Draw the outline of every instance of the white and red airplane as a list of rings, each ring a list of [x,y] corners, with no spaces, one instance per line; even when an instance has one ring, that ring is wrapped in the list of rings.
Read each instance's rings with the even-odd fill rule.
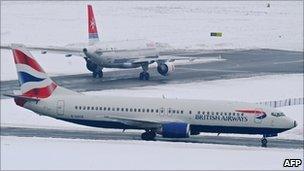
[[[292,120],[276,109],[254,104],[242,102],[224,101],[199,100],[133,97],[116,97],[94,96],[86,95],[63,88],[50,79],[28,50],[24,46],[14,44],[12,48],[14,59],[16,65],[20,87],[20,92],[13,94],[6,94],[6,96],[13,97],[17,105],[35,112],[35,113],[78,124],[96,127],[123,129],[141,129],[146,131],[140,136],[144,140],[154,140],[157,134],[170,138],[186,138],[192,135],[196,135],[201,132],[224,133],[253,134],[259,134],[263,135],[262,141],[262,146],[266,146],[267,142],[266,137],[276,136],[281,132],[291,129],[297,126],[296,121]]]
[[[168,56],[160,56],[159,53],[160,48],[159,48],[158,44],[152,41],[142,40],[110,41],[112,42],[99,41],[98,31],[92,7],[91,5],[87,5],[88,23],[88,35],[89,43],[84,43],[70,44],[62,47],[56,46],[48,46],[44,47],[40,46],[34,46],[26,45],[28,50],[37,51],[41,51],[42,55],[48,52],[54,53],[65,54],[66,57],[76,56],[83,57],[86,61],[86,66],[88,70],[92,72],[92,76],[95,78],[99,78],[103,77],[103,68],[118,68],[122,69],[129,68],[138,68],[140,67],[144,70],[140,73],[139,78],[141,80],[149,80],[150,76],[148,72],[149,65],[153,63],[157,63],[157,69],[158,73],[164,76],[168,76],[175,68],[173,62],[176,60],[194,60],[195,58],[184,57]],[[1,48],[6,49],[12,48],[8,45],[1,45]]]

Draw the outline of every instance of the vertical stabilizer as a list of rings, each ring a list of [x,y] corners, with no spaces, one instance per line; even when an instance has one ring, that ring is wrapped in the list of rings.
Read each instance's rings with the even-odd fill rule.
[[[90,44],[94,44],[94,43],[99,41],[98,31],[97,28],[94,15],[92,6],[91,5],[87,5],[88,21],[88,26],[89,42]]]
[[[22,96],[28,97],[45,98],[49,97],[57,87],[57,84],[52,80],[51,80],[29,51],[23,46],[21,45],[13,44],[12,47],[13,54],[16,67],[17,71],[18,79]]]

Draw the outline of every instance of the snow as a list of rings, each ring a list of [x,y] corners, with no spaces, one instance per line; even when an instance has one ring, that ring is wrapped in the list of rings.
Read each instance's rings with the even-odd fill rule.
[[[97,92],[86,92],[85,94],[91,95],[108,96],[119,96],[148,97],[162,97],[163,94],[168,98],[208,99],[217,100],[230,100],[252,102],[279,100],[288,98],[301,97],[303,94],[303,74],[289,74],[287,75],[281,75],[261,76],[249,78],[209,81],[205,81],[183,84],[173,84],[142,87],[137,87],[125,89],[106,90]],[[96,129],[104,131],[107,131],[107,129],[92,128],[74,124],[58,120],[44,116],[40,116],[28,110],[15,105],[12,99],[1,99],[1,126],[32,127],[46,128],[63,129]],[[293,106],[278,108],[289,117],[297,121],[298,125],[297,127],[288,131],[279,134],[279,138],[292,139],[303,139],[303,105],[296,105],[298,106]],[[240,135],[222,134],[225,136],[242,136]],[[241,135],[245,137],[250,135]],[[201,133],[204,135],[207,133]]]
[[[197,2],[127,2],[97,2],[92,2],[100,36],[102,41],[117,41],[129,39],[144,39],[156,41],[174,48],[189,49],[203,49],[207,50],[218,49],[244,49],[267,48],[303,51],[303,1],[284,2],[283,1],[271,2],[271,7],[267,9],[266,2],[260,1],[241,2],[225,1],[211,2],[207,1]],[[1,2],[1,43],[20,43],[45,46],[49,45],[62,46],[73,43],[82,42],[87,42],[87,29],[86,2],[33,2]],[[78,57],[67,58],[62,55],[34,53],[42,67],[52,75],[60,75],[84,73],[88,73],[83,59]],[[10,72],[14,69],[11,52],[5,50],[1,50],[1,80],[17,79],[15,72]],[[211,37],[209,32],[223,32],[223,37]]]
[[[274,148],[270,149],[253,147],[222,145],[215,145],[186,143],[164,142],[125,141],[103,140],[89,140],[69,139],[47,138],[38,138],[34,137],[28,138],[1,136],[1,169],[9,169],[18,170],[22,169],[31,170],[67,170],[89,170],[93,169],[112,170],[154,170],[159,169],[168,170],[193,170],[197,169],[236,170],[234,169],[248,170],[269,169],[274,170],[289,169],[282,166],[285,158],[303,158],[303,153],[302,149],[278,149]],[[301,170],[301,167],[297,168],[291,168]]]

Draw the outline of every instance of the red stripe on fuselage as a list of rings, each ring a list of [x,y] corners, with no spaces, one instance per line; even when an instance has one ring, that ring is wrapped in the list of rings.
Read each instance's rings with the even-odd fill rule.
[[[239,110],[235,110],[238,112],[248,113],[253,114],[258,114],[265,113],[261,110],[257,110],[247,109],[243,109]]]
[[[30,57],[29,57],[21,51],[16,49],[13,49],[14,58],[15,64],[23,64],[28,65],[37,71],[45,73],[43,69],[41,67],[35,60]]]
[[[41,88],[37,88],[30,90],[22,95],[25,95],[23,96],[31,97],[46,98],[50,96],[57,86],[55,83],[52,83],[51,85]]]

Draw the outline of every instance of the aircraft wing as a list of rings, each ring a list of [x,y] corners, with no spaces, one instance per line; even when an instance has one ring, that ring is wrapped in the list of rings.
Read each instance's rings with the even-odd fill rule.
[[[127,125],[132,126],[143,128],[159,128],[161,127],[161,123],[154,121],[145,120],[129,118],[118,116],[120,117],[116,116],[104,116],[105,118],[110,119],[117,122],[120,122]]]
[[[73,55],[76,56],[85,57],[85,53],[84,55],[82,48],[78,47],[62,46],[64,47],[56,46],[44,46],[46,47],[40,46],[35,46],[27,45],[26,48],[31,51],[39,51],[43,54],[45,54],[49,52],[52,53],[64,54],[67,57],[69,57]],[[9,45],[2,45],[1,43],[1,49],[11,49],[11,46]]]
[[[173,121],[169,121],[167,120],[166,122],[158,121],[160,122],[153,120],[149,119],[145,119],[129,118],[121,116],[104,116],[104,117],[112,120],[118,122],[120,122],[127,125],[132,126],[133,126],[145,129],[157,129],[161,128],[162,124],[170,122],[181,122],[183,121],[171,120]]]
[[[209,56],[199,57],[189,57],[173,56],[168,55],[164,56],[161,56],[153,58],[144,58],[146,57],[136,59],[131,62],[136,64],[141,63],[147,63],[151,64],[149,63],[160,62],[173,62],[179,60],[186,60],[193,61],[199,59],[207,58],[211,59],[209,58],[221,59],[221,58],[220,54],[219,56],[213,56],[207,57]]]

